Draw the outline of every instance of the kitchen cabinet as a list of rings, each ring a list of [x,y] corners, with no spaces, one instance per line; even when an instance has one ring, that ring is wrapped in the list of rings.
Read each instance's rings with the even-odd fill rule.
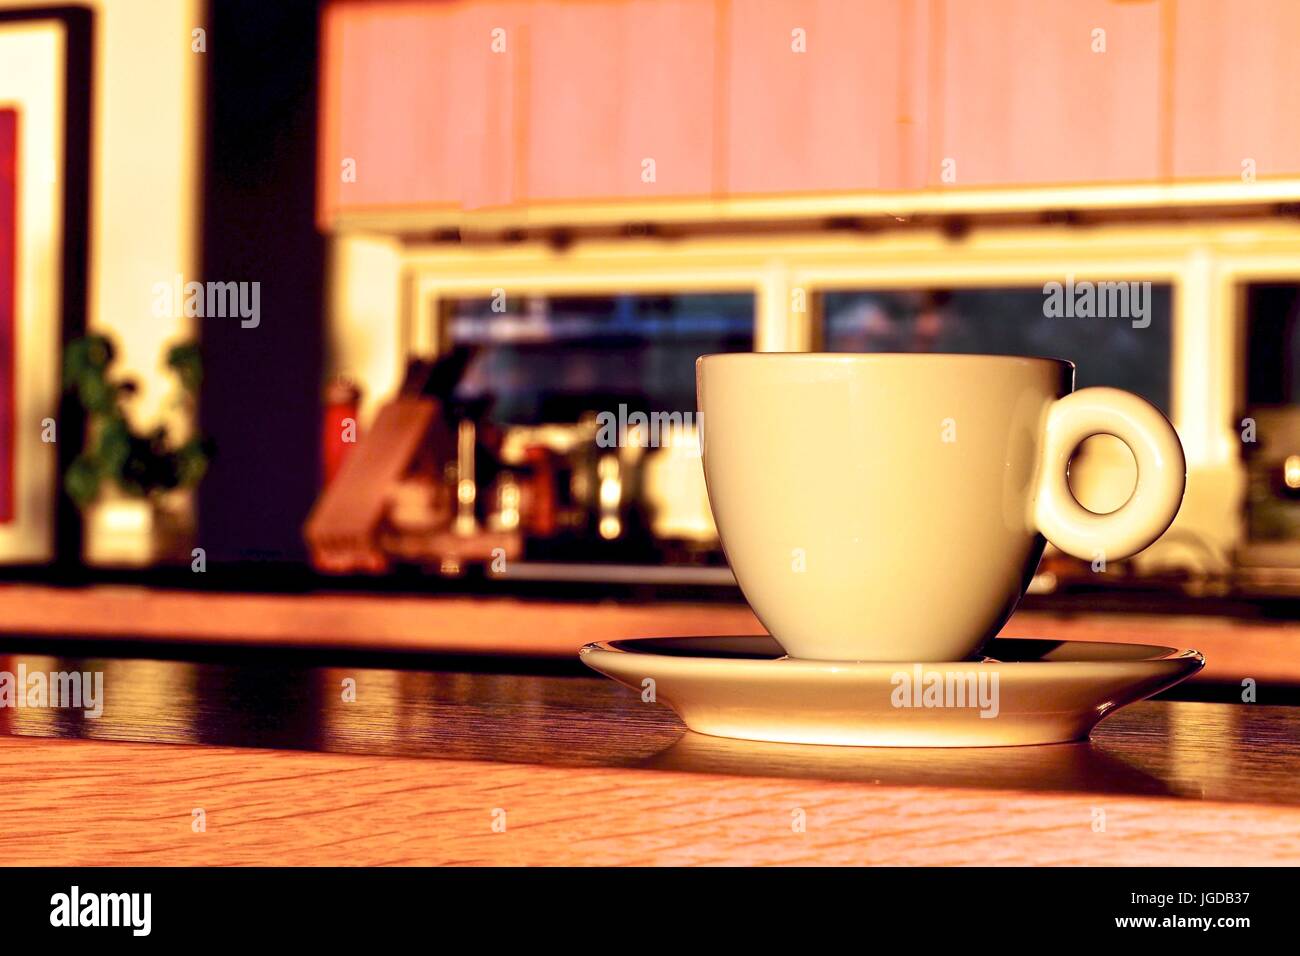
[[[1164,183],[1181,179],[1240,180],[1246,160],[1259,178],[1300,173],[1300,131],[1287,96],[1300,85],[1300,59],[1290,47],[1300,32],[1300,3],[1266,0],[1244,7],[1222,0],[1117,3],[1099,0],[1046,5],[1033,0],[636,0],[448,2],[382,0],[328,4],[322,26],[320,216],[326,229],[342,215],[506,208],[523,223],[538,205],[811,195],[1047,185]]]

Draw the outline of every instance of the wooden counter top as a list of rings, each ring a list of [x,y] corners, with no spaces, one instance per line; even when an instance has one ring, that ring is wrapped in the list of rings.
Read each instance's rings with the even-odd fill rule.
[[[0,638],[0,669],[102,669],[108,701],[98,721],[68,711],[0,709],[0,864],[621,864],[798,863],[1296,864],[1300,853],[1300,710],[1263,706],[1145,701],[1103,720],[1089,744],[945,751],[806,747],[730,741],[685,733],[673,714],[600,677],[319,666],[300,656],[247,653],[195,662],[102,656],[67,658],[57,642],[15,653]],[[347,680],[355,681],[356,701],[343,701]],[[206,831],[194,832],[195,810],[202,810]]]

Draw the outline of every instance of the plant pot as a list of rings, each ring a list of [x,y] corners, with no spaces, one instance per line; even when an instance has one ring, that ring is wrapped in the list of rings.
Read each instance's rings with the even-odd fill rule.
[[[83,561],[91,567],[138,568],[187,563],[190,559],[194,532],[188,495],[137,497],[114,492],[104,494],[83,512]]]

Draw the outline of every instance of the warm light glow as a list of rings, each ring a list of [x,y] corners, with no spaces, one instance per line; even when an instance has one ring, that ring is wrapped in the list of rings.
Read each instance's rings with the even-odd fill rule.
[[[457,494],[458,502],[463,505],[473,505],[476,498],[476,487],[474,481],[470,479],[463,479],[458,482],[457,489]]]
[[[611,453],[600,458],[597,468],[599,483],[598,497],[601,514],[598,531],[603,539],[610,540],[617,538],[621,533],[621,521],[617,513],[622,493],[619,461],[615,454]]]
[[[151,510],[146,500],[109,501],[101,504],[99,517],[104,531],[111,533],[126,534],[137,534],[147,532],[151,525]]]
[[[621,497],[621,487],[619,463],[617,457],[611,454],[602,457],[598,465],[598,476],[600,480],[599,499],[602,508],[617,507]]]
[[[145,566],[155,559],[155,514],[150,500],[142,498],[113,498],[109,497],[95,504],[87,513],[85,557],[88,562],[102,566],[136,567]]]
[[[476,427],[472,421],[461,421],[458,427],[458,439],[457,470],[458,474],[457,489],[458,511],[454,525],[455,533],[464,536],[471,535],[477,532],[478,526],[474,511],[474,505],[477,495],[475,476]]]
[[[499,512],[497,520],[498,526],[501,530],[510,531],[514,530],[519,526],[520,518],[521,490],[516,482],[512,479],[506,479],[501,485],[498,498]]]
[[[1284,479],[1287,487],[1294,489],[1300,488],[1300,455],[1292,455],[1287,457],[1284,464]]]

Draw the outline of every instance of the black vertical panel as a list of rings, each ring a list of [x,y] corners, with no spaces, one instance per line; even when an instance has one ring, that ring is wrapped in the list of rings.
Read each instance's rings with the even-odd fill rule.
[[[199,494],[199,541],[212,563],[300,561],[305,555],[300,528],[317,492],[323,328],[323,241],[314,223],[317,105],[318,12],[316,3],[255,0],[211,0],[207,35],[208,111],[203,214],[203,280],[260,282],[260,325],[245,329],[238,318],[204,318],[198,323],[207,366],[200,413],[202,428],[216,444],[216,454]]]
[[[62,346],[85,334],[88,304],[88,272],[90,229],[90,174],[93,62],[93,18],[89,10],[71,8],[61,14],[67,26],[66,113],[64,153],[65,192],[64,201],[64,270]],[[80,510],[66,493],[59,493],[56,514],[56,563],[64,572],[81,567],[82,519]],[[58,456],[59,484],[84,443],[85,416],[78,401],[70,401],[66,394],[60,399]]]

